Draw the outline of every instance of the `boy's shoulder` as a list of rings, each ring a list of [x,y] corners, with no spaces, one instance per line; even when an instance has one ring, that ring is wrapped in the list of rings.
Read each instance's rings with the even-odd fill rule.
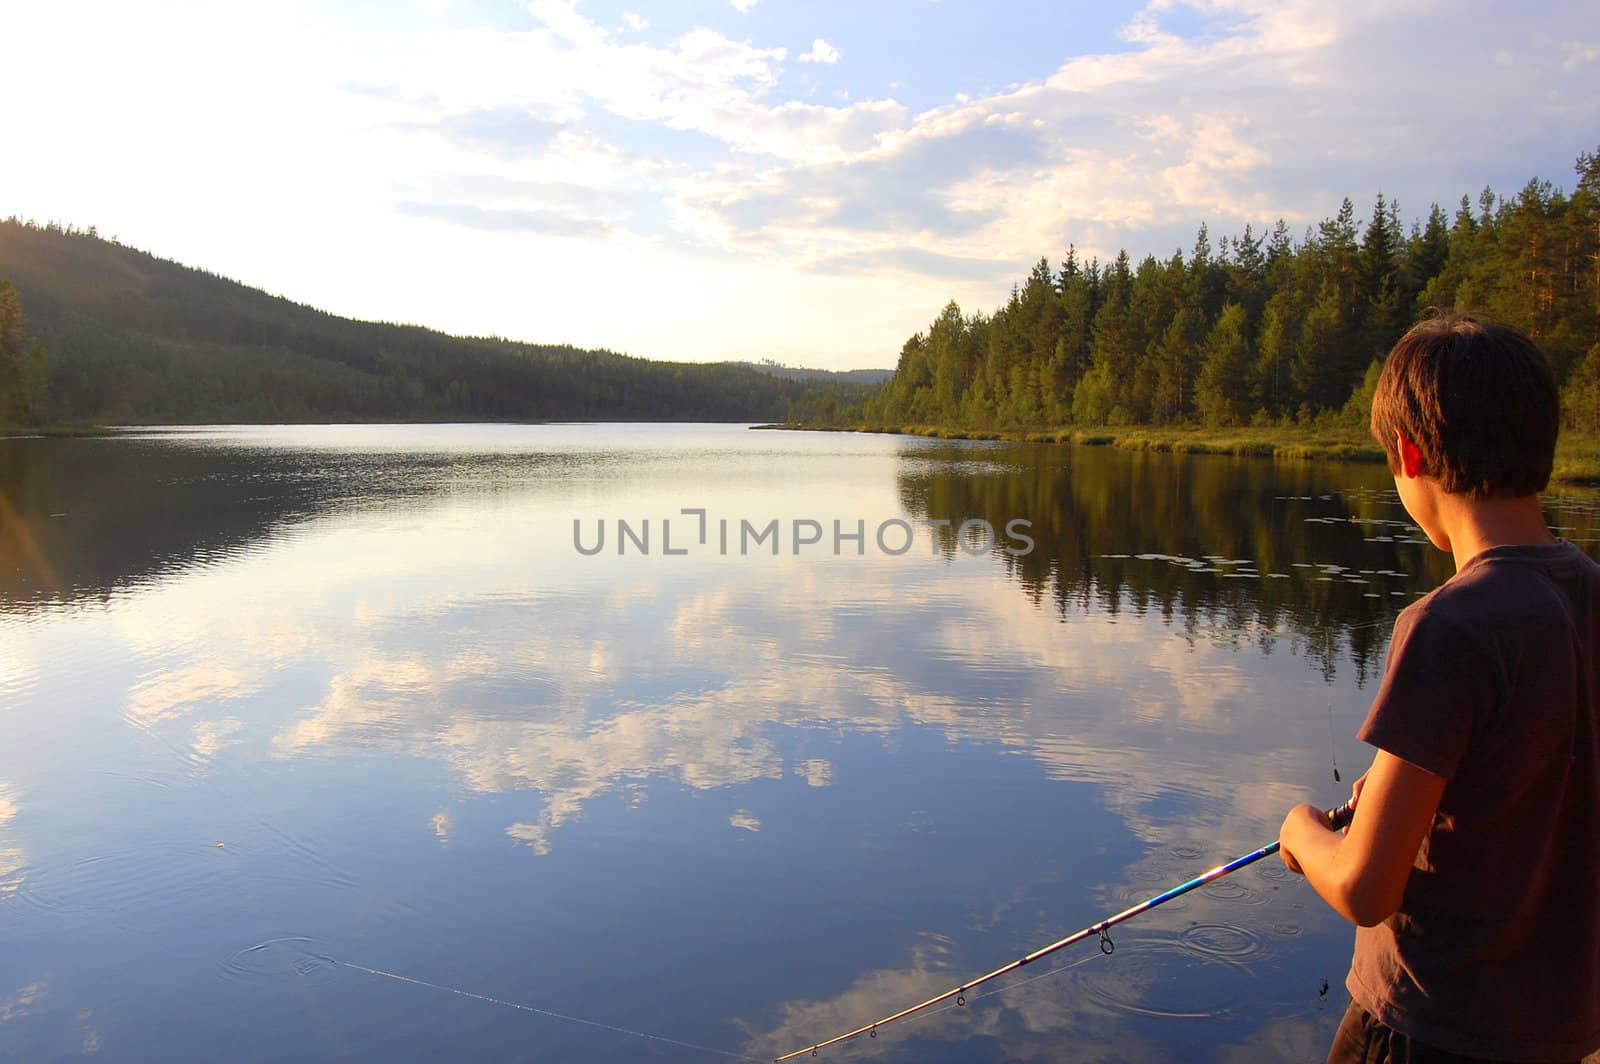
[[[1455,576],[1403,610],[1397,621],[1397,629],[1411,628],[1426,618],[1465,630],[1469,634],[1478,629],[1497,631],[1504,627],[1545,618],[1553,620],[1570,619],[1577,602],[1600,590],[1600,566],[1577,546],[1564,540],[1552,545],[1495,547],[1472,558]]]
[[[1514,749],[1526,750],[1545,741],[1572,735],[1575,691],[1582,672],[1600,662],[1600,567],[1574,546],[1562,543],[1549,546],[1495,548],[1471,560],[1450,581],[1405,609],[1397,619],[1380,688],[1358,737],[1442,778],[1453,779],[1465,763],[1470,779],[1486,778],[1476,769]]]

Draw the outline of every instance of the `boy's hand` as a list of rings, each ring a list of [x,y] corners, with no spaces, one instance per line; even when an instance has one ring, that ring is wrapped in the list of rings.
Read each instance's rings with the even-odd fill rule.
[[[1352,785],[1352,805],[1359,799],[1362,809],[1343,836],[1332,829],[1323,812],[1309,805],[1298,805],[1289,811],[1280,832],[1280,853],[1287,868],[1302,874],[1333,908],[1359,926],[1375,926],[1400,908],[1416,855],[1434,818],[1447,780],[1380,749],[1370,770]]]
[[[1353,810],[1356,808],[1368,774],[1365,772],[1353,782],[1349,804]]]
[[[1331,831],[1331,826],[1324,811],[1312,805],[1302,804],[1292,808],[1287,815],[1280,830],[1280,856],[1287,869],[1297,874],[1305,874],[1302,866],[1291,848],[1291,840],[1304,837],[1301,833],[1312,827],[1319,827],[1325,831]]]

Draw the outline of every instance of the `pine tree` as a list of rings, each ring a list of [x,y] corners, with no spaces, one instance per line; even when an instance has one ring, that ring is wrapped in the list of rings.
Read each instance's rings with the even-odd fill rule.
[[[1600,151],[1580,153],[1575,164],[1578,181],[1571,198],[1570,232],[1572,270],[1570,314],[1574,336],[1590,344],[1600,344]]]
[[[1412,319],[1425,307],[1417,305],[1421,294],[1429,281],[1444,269],[1449,253],[1449,228],[1444,212],[1437,203],[1433,203],[1425,226],[1412,240],[1408,251],[1405,289],[1410,295],[1409,312]]]
[[[1105,424],[1122,400],[1133,372],[1133,336],[1130,321],[1130,302],[1132,283],[1128,256],[1124,249],[1106,272],[1103,285],[1104,291],[1103,303],[1094,320],[1091,347],[1092,373],[1097,374],[1096,387],[1103,393],[1104,407],[1100,417],[1091,419]],[[1101,395],[1093,397],[1091,406],[1099,412]]]
[[[1298,405],[1289,370],[1296,357],[1297,347],[1291,323],[1294,319],[1292,290],[1285,288],[1275,292],[1265,307],[1259,332],[1257,371],[1264,407],[1271,414],[1278,415]]]
[[[1257,398],[1252,375],[1251,354],[1246,334],[1246,312],[1239,303],[1227,303],[1202,347],[1202,363],[1196,390],[1196,403],[1205,424],[1215,426],[1238,425],[1247,420]]]
[[[1197,313],[1187,306],[1180,306],[1152,348],[1152,360],[1156,376],[1155,393],[1152,400],[1153,418],[1159,423],[1172,423],[1184,420],[1192,404],[1195,373],[1200,354],[1197,336],[1201,327]]]
[[[1070,246],[1057,280],[1061,304],[1061,333],[1058,348],[1056,387],[1062,394],[1070,394],[1088,367],[1094,314],[1093,293],[1089,276],[1078,264],[1075,247]]]
[[[1330,278],[1326,280],[1302,321],[1295,352],[1290,364],[1291,378],[1303,401],[1315,410],[1338,408],[1349,393],[1350,385],[1343,370],[1349,360],[1346,353],[1350,347],[1346,314],[1342,310],[1343,299],[1337,283]]]
[[[1362,359],[1382,358],[1403,330],[1407,307],[1403,305],[1399,281],[1399,253],[1401,233],[1390,203],[1380,191],[1362,243],[1359,258],[1359,285],[1357,296],[1362,318],[1355,330]]]
[[[1258,322],[1267,298],[1266,283],[1267,262],[1262,240],[1254,235],[1252,227],[1248,223],[1242,236],[1230,242],[1229,247],[1231,254],[1226,260],[1227,281],[1225,298],[1237,303],[1245,309],[1247,322]]]

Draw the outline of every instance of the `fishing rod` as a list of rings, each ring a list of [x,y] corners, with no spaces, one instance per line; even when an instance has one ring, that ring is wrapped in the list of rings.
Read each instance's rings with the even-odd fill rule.
[[[1275,842],[1209,870],[1188,881],[1006,964],[988,973],[893,1014],[843,1034],[775,1058],[775,1064],[808,1054],[815,1056],[820,1049],[835,1045],[865,1034],[876,1037],[879,1028],[955,997],[956,1005],[964,1005],[966,992],[1092,936],[1099,936],[1101,951],[1109,956],[1115,948],[1107,932],[1110,928],[1246,866],[1279,852],[1280,842]],[[1346,827],[1352,821],[1354,810],[1349,802],[1325,812],[1331,827],[1336,830]]]

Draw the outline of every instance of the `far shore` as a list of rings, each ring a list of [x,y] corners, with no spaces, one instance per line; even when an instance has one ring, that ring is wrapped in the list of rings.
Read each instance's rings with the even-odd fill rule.
[[[799,423],[760,425],[755,428],[910,435],[957,440],[979,440],[1086,446],[1107,446],[1128,450],[1270,458],[1278,460],[1324,460],[1358,462],[1382,462],[1387,459],[1382,449],[1366,435],[1338,429],[1287,427],[1251,427],[1217,428],[1133,426],[1129,427],[992,430],[974,430],[932,425],[887,425],[827,426]],[[1558,443],[1552,482],[1581,486],[1600,486],[1600,436],[1564,431]]]
[[[62,425],[20,426],[0,424],[0,439],[39,438],[76,438],[99,437],[112,435],[114,430],[106,426],[92,425]]]

